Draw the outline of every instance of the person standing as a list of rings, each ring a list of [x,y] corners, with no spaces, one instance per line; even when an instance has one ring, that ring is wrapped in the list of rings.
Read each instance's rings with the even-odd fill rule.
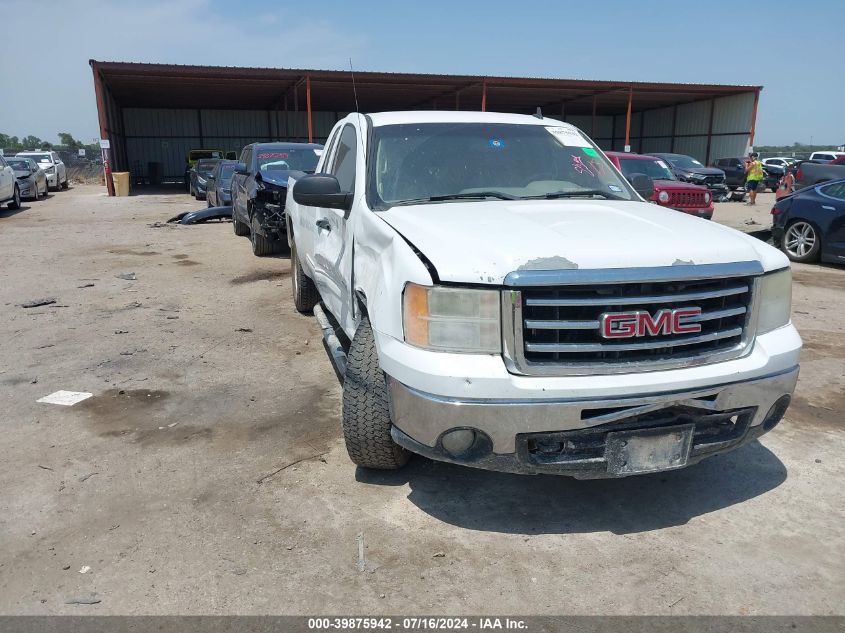
[[[786,165],[784,175],[780,181],[776,193],[776,199],[779,200],[782,198],[792,194],[794,189],[795,176],[794,175],[794,168]]]
[[[746,163],[745,169],[746,175],[746,188],[749,192],[750,201],[746,204],[754,206],[756,203],[756,198],[760,184],[764,177],[762,164],[756,152],[749,153],[749,159]]]

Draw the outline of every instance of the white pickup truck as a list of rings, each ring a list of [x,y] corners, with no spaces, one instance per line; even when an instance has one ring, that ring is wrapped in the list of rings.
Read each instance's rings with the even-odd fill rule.
[[[740,232],[643,201],[651,186],[647,176],[634,176],[630,185],[591,140],[573,126],[548,118],[497,113],[419,111],[347,116],[334,126],[316,172],[289,183],[286,205],[295,305],[301,312],[315,311],[343,386],[343,430],[349,456],[359,466],[391,470],[405,465],[411,452],[467,466],[522,473],[560,473],[582,478],[614,477],[676,469],[743,445],[776,426],[787,409],[797,380],[801,340],[790,319],[791,277],[788,259],[776,249]]]

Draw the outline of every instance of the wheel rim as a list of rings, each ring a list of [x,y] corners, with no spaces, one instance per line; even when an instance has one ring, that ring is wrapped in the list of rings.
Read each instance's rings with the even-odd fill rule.
[[[785,249],[790,256],[802,258],[812,251],[816,244],[817,238],[814,228],[808,222],[797,222],[789,226],[784,239]]]

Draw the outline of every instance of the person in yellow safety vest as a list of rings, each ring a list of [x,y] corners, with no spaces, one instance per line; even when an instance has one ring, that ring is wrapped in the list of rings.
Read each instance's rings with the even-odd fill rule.
[[[746,188],[749,192],[749,200],[748,205],[755,205],[757,193],[761,182],[764,178],[764,174],[762,164],[758,157],[757,153],[753,152],[749,154],[749,159],[746,163],[745,167],[746,177]]]

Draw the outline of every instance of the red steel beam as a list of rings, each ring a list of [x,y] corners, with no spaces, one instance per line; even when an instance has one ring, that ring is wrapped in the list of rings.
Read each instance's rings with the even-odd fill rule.
[[[487,81],[485,77],[482,82],[482,92],[481,111],[486,113],[487,90]]]
[[[108,139],[108,131],[106,117],[105,103],[99,70],[96,63],[91,64],[93,74],[96,100],[101,139]],[[102,150],[104,159],[104,176],[109,196],[115,196],[114,184],[111,175],[111,171],[109,157],[110,150]]]
[[[631,127],[632,105],[633,89],[632,85],[629,89],[628,101],[627,108],[626,123],[625,146],[625,151],[630,151],[630,135]]]

